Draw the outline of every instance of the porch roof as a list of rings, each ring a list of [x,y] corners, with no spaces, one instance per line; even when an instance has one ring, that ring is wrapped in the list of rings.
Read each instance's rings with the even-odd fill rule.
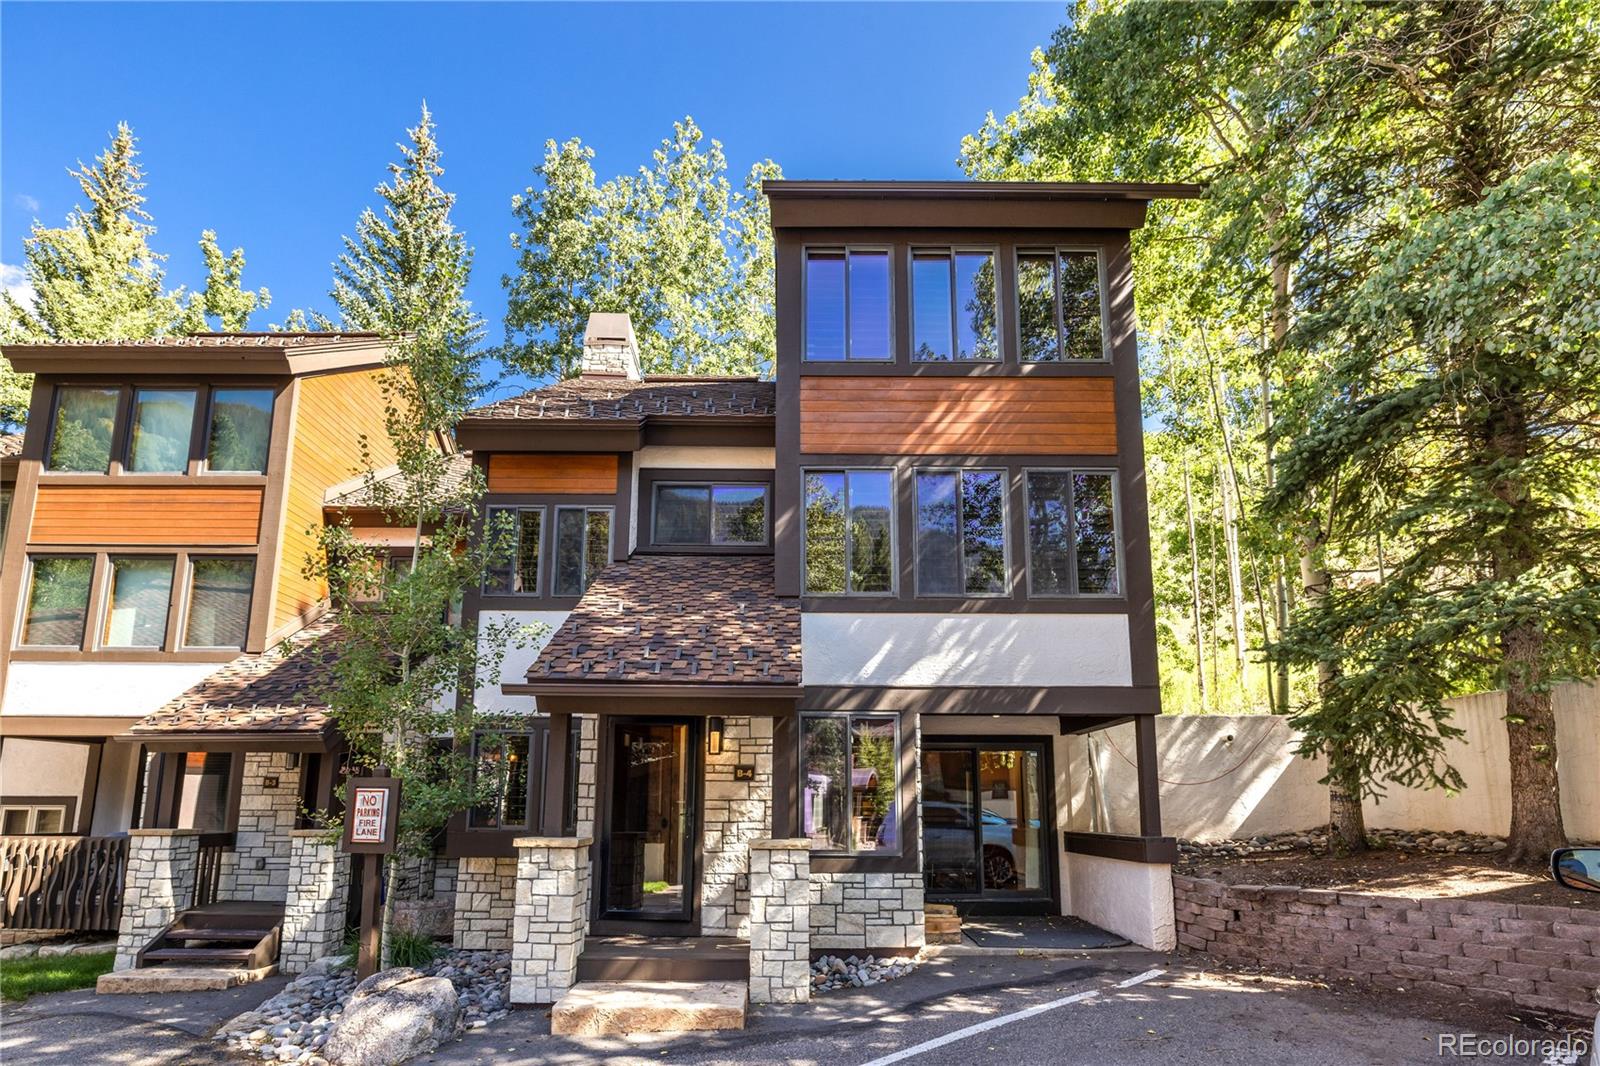
[[[798,688],[801,682],[800,609],[799,600],[776,595],[772,557],[689,556],[657,555],[615,563],[602,570],[527,672],[527,686],[505,685],[507,691],[561,688],[681,685],[778,691]]]

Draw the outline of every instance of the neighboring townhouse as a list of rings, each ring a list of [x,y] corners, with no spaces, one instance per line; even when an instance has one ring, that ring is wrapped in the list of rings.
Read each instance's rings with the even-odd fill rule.
[[[923,945],[926,903],[953,903],[967,913],[1072,914],[1152,949],[1172,947],[1171,840],[1160,832],[1153,718],[1160,710],[1129,238],[1153,198],[1195,195],[1193,187],[1133,184],[769,182],[777,271],[775,379],[645,375],[627,315],[590,316],[579,375],[470,412],[452,444],[484,476],[484,518],[512,529],[512,552],[462,604],[481,641],[511,622],[535,634],[508,647],[499,677],[479,677],[475,701],[491,718],[469,742],[494,798],[452,820],[433,860],[408,877],[458,946],[512,950],[514,1002],[553,1002],[580,980],[747,979],[755,1001],[806,999],[812,952],[913,952]],[[72,372],[73,348],[6,352],[40,375],[1,578],[10,620],[5,759],[15,736],[121,737],[120,750],[158,752],[140,785],[133,754],[123,754],[118,815],[121,825],[184,826],[198,797],[228,792],[221,824],[237,833],[212,861],[215,899],[262,898],[285,906],[284,966],[298,968],[337,937],[295,934],[295,913],[342,913],[348,863],[289,833],[297,803],[327,802],[339,784],[341,741],[306,693],[330,636],[312,624],[285,657],[270,643],[313,620],[326,591],[295,587],[284,514],[300,499],[311,520],[339,514],[403,559],[409,533],[387,527],[334,444],[315,483],[292,489],[306,448],[285,444],[252,483],[264,494],[253,539],[230,550],[258,558],[242,643],[156,693],[140,679],[99,681],[99,670],[189,663],[178,625],[198,593],[175,593],[148,612],[116,613],[164,576],[120,584],[124,560],[173,559],[174,589],[193,583],[190,560],[231,553],[143,514],[207,485],[208,378],[198,386],[184,472],[134,474],[125,455],[142,369],[124,368],[97,472],[48,471],[64,389],[96,384],[110,358]],[[284,337],[269,453],[293,438],[304,395],[318,381],[356,407],[381,353],[374,339]],[[1077,737],[1133,721],[1138,795],[1105,795]],[[109,498],[65,514],[100,516],[94,531],[53,518],[46,490],[137,491],[152,476],[162,491],[112,522]],[[142,350],[151,366],[203,350],[252,351],[269,341],[202,339]],[[109,652],[109,636],[156,632],[155,614],[167,619],[159,650]],[[29,599],[42,564],[83,598]],[[127,965],[152,933],[123,924]],[[206,861],[167,844],[171,868]],[[226,751],[228,785],[206,767]]]

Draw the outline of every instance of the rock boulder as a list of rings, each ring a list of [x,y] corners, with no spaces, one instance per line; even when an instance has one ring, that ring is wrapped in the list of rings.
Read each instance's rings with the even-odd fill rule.
[[[378,972],[356,986],[342,1014],[331,1028],[322,1055],[335,1066],[392,1066],[433,1051],[460,1032],[460,1012],[453,984],[445,978],[429,977],[414,968],[403,967]]]

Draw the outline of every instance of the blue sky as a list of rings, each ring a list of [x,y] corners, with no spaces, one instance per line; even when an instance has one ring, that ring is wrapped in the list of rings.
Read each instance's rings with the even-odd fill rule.
[[[331,263],[425,97],[439,124],[448,188],[458,193],[456,219],[478,251],[471,295],[498,341],[504,301],[499,277],[512,266],[510,197],[527,185],[546,139],[578,136],[595,148],[600,177],[634,169],[685,114],[723,143],[737,176],[759,157],[775,158],[790,178],[958,178],[957,147],[989,110],[1008,112],[1025,89],[1029,50],[1045,43],[1066,12],[1061,4],[526,4],[6,4],[0,10],[0,263],[17,265],[32,218],[57,226],[81,196],[65,169],[100,152],[117,121],[128,120],[141,142],[157,250],[167,253],[170,283],[199,281],[198,233],[214,227],[224,248],[245,247],[247,284],[271,288],[274,307],[252,323],[262,328],[296,306],[325,308]]]

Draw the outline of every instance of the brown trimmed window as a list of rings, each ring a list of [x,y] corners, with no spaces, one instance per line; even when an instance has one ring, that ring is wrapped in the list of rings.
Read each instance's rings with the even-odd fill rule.
[[[135,388],[130,418],[131,425],[126,469],[131,472],[181,474],[187,471],[193,433],[197,393],[195,389]]]
[[[191,557],[183,644],[192,648],[243,648],[246,642],[256,563],[251,557],[220,556],[216,557]]]
[[[558,507],[555,511],[554,575],[552,592],[553,596],[581,596],[595,577],[610,561],[612,509],[608,508]]]
[[[655,545],[759,546],[768,543],[768,488],[762,484],[657,483],[654,488],[652,538]]]
[[[1005,470],[917,470],[916,475],[916,588],[918,596],[980,596],[1003,595],[1007,590],[1005,531],[1007,479]]]
[[[898,786],[900,750],[897,719],[891,715],[830,713],[801,715],[800,740],[800,832],[811,841],[813,852],[897,854],[900,850]]]
[[[27,596],[19,643],[26,646],[41,647],[82,647],[95,560],[87,556],[35,556],[30,559]]]
[[[66,833],[66,806],[58,804],[7,804],[0,808],[0,835],[61,834]]]
[[[985,250],[913,250],[911,262],[912,317],[913,334],[912,357],[918,361],[991,361],[999,359],[995,265],[995,253]]]
[[[1115,595],[1121,591],[1114,474],[1109,471],[1075,470],[1029,470],[1026,474],[1029,591],[1032,596]]]
[[[804,500],[803,525],[805,593],[814,595],[889,594],[894,590],[893,471],[883,469],[804,470],[803,474]]]
[[[893,311],[890,252],[885,248],[812,248],[805,251],[804,358],[809,361],[888,361],[893,359],[892,336]]]
[[[1017,257],[1017,298],[1021,355],[1023,362],[1050,362],[1100,360],[1106,359],[1103,319],[1103,291],[1098,252],[1091,250],[1021,250]]]
[[[544,512],[543,507],[489,507],[486,513],[491,534],[501,538],[502,553],[490,561],[483,590],[486,595],[538,595]]]
[[[46,468],[51,471],[68,472],[103,473],[107,471],[110,461],[121,391],[114,387],[62,386],[56,390],[56,407]]]
[[[468,827],[476,829],[526,828],[529,824],[530,760],[532,737],[529,733],[478,733],[473,736],[476,782],[488,793],[486,801],[468,811]]]
[[[207,469],[214,472],[261,473],[267,470],[274,394],[272,388],[216,388],[212,393],[210,422],[207,445]]]
[[[111,556],[110,561],[110,586],[100,633],[100,644],[105,647],[130,648],[161,648],[165,643],[169,610],[171,603],[175,558],[168,556]]]

